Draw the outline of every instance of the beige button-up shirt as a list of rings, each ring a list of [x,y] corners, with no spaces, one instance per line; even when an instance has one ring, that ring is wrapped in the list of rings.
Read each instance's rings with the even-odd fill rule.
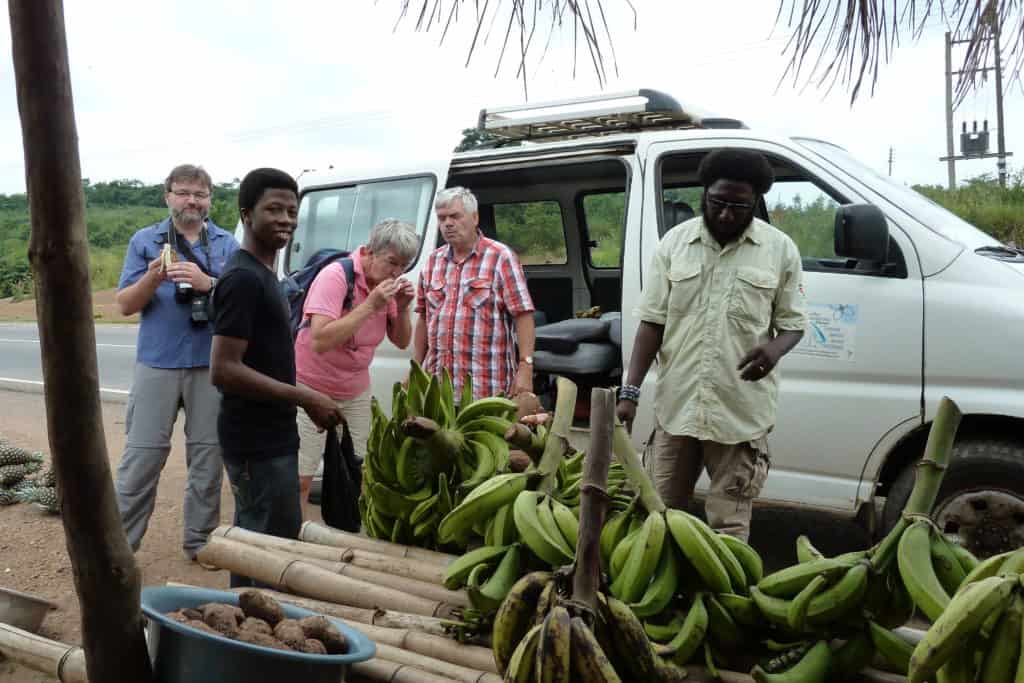
[[[737,366],[745,354],[782,331],[803,331],[806,324],[801,261],[797,246],[785,233],[756,218],[738,240],[721,247],[711,235],[700,216],[672,228],[661,241],[655,255],[636,314],[641,320],[664,326],[663,342],[658,354],[659,370],[654,406],[657,421],[667,433],[727,444],[743,443],[765,436],[774,425],[777,405],[779,369],[755,383],[742,380]]]

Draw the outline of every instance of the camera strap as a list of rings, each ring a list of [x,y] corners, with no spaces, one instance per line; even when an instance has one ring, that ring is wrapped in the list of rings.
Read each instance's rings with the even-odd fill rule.
[[[203,273],[212,278],[218,277],[211,272],[212,264],[212,259],[210,253],[206,226],[204,225],[200,234],[200,243],[207,262],[205,266],[201,260],[196,257],[189,244],[187,239],[177,240],[178,234],[172,222],[168,229],[168,239],[174,247],[178,247],[186,259],[194,263],[200,268]]]

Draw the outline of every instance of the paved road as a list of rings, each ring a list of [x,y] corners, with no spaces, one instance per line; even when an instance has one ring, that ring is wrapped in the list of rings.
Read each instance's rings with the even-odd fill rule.
[[[29,389],[40,384],[42,380],[38,331],[35,323],[0,323],[0,385],[15,387],[20,384]],[[134,363],[136,338],[138,329],[136,325],[96,325],[97,353],[100,377],[100,385],[105,397],[127,394],[131,383]]]

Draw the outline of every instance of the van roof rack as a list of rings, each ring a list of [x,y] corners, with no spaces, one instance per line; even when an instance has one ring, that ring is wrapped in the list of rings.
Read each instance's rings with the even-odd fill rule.
[[[494,140],[497,145],[516,141],[564,139],[645,130],[701,128],[747,128],[740,120],[701,114],[691,108],[684,108],[676,99],[665,93],[650,89],[637,90],[537,103],[482,109],[479,114],[478,129]]]

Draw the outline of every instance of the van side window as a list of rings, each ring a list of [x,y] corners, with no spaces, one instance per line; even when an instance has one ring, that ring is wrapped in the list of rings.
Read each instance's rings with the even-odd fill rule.
[[[288,250],[286,269],[292,271],[301,268],[314,253],[325,248],[352,250],[365,243],[373,225],[387,218],[393,218],[409,222],[416,227],[417,233],[422,237],[432,210],[432,201],[436,182],[433,176],[418,177],[365,183],[347,186],[312,190],[303,193],[300,203],[298,225]]]
[[[590,265],[596,268],[617,268],[621,266],[623,236],[625,215],[625,192],[611,192],[609,193],[589,194],[582,197],[582,205],[587,234],[590,243],[588,250]]]
[[[567,254],[565,230],[559,202],[546,200],[501,204],[493,204],[494,224],[496,238],[510,247],[515,251],[523,266],[567,263]]]
[[[834,244],[834,226],[836,210],[840,204],[813,183],[805,180],[780,180],[775,182],[764,199],[771,224],[789,235],[796,244],[803,259],[835,259]]]

